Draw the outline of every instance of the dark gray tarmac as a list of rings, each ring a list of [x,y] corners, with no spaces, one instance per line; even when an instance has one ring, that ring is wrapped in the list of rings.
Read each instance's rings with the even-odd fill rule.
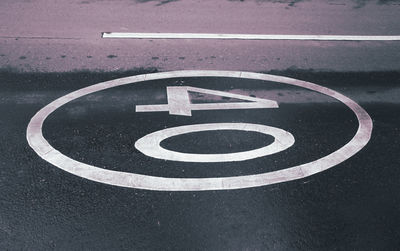
[[[41,108],[55,99],[77,89],[104,81],[142,73],[155,72],[155,68],[126,72],[23,73],[4,71],[0,72],[0,153],[0,250],[193,250],[395,250],[400,244],[400,203],[399,136],[400,124],[398,95],[400,83],[400,72],[360,72],[346,73],[299,71],[283,71],[270,73],[308,81],[328,87],[352,98],[371,115],[374,125],[371,141],[359,153],[335,167],[304,179],[256,188],[223,191],[179,192],[150,191],[112,186],[87,180],[63,171],[42,160],[29,146],[26,140],[26,128],[32,116]],[[357,125],[354,115],[342,104],[325,96],[278,84],[267,86],[256,81],[241,82],[230,79],[188,78],[148,82],[115,88],[81,98],[62,107],[46,120],[43,130],[45,136],[53,146],[74,159],[108,169],[169,177],[201,177],[234,176],[267,172],[306,162],[328,154],[345,143],[354,135]],[[289,130],[296,138],[296,144],[282,153],[247,161],[217,164],[188,163],[158,160],[145,156],[134,148],[134,143],[138,138],[156,130],[179,125],[209,122],[243,122],[267,124]],[[273,91],[281,108],[265,110],[211,111],[194,111],[192,117],[172,116],[167,113],[135,113],[135,104],[166,103],[165,86],[180,84],[220,90],[240,90],[245,94],[261,97],[266,89]],[[165,148],[194,153],[227,152],[256,148],[271,142],[271,138],[250,133],[237,133],[229,131],[222,133],[196,133],[173,137],[163,142]]]

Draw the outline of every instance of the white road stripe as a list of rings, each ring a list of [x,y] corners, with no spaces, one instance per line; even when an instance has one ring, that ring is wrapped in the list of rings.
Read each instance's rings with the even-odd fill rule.
[[[361,35],[286,35],[264,34],[218,34],[196,33],[135,33],[113,32],[102,32],[102,38],[119,38],[142,39],[229,39],[252,40],[309,40],[332,41],[400,41],[400,35],[379,36]]]

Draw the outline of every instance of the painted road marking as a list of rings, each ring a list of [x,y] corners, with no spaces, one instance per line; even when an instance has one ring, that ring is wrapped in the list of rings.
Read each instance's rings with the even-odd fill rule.
[[[102,38],[118,38],[141,39],[220,39],[243,40],[306,40],[329,41],[400,41],[400,35],[377,35],[373,36],[369,35],[289,35],[267,34],[218,34],[196,33],[136,33],[114,32],[102,32]]]
[[[169,114],[173,115],[192,116],[191,111],[196,110],[218,110],[241,109],[249,109],[272,108],[278,108],[277,102],[272,100],[263,99],[225,92],[187,86],[167,86],[167,95],[168,105],[136,105],[136,112],[152,112],[169,111]],[[189,92],[194,92],[213,95],[244,100],[249,102],[212,103],[191,104],[189,96]]]
[[[141,138],[135,143],[135,147],[144,154],[151,157],[166,160],[188,162],[204,162],[202,163],[239,161],[248,160],[273,154],[285,150],[294,144],[295,140],[292,134],[284,130],[269,126],[255,124],[241,123],[215,123],[211,124],[198,124],[168,128],[151,133]],[[171,137],[188,133],[208,131],[214,131],[217,130],[226,130],[249,131],[261,133],[273,136],[275,141],[270,145],[249,151],[221,154],[197,154],[185,153],[168,150],[160,146],[160,143],[164,140]]]
[[[33,116],[27,128],[27,139],[29,144],[40,157],[57,167],[78,176],[94,181],[117,186],[152,190],[169,191],[186,191],[217,190],[238,189],[261,186],[299,179],[324,171],[341,163],[357,153],[367,144],[370,139],[373,127],[372,120],[366,111],[351,99],[331,89],[308,82],[286,77],[272,75],[247,72],[217,71],[174,71],[169,72],[139,75],[104,82],[80,89],[57,99],[46,106]],[[86,164],[72,159],[52,147],[43,136],[42,127],[45,120],[49,115],[64,105],[85,95],[118,86],[159,79],[180,78],[185,77],[233,77],[241,79],[251,79],[277,82],[304,88],[332,97],[347,106],[355,115],[359,124],[357,132],[350,141],[337,150],[317,160],[280,170],[258,174],[241,176],[206,178],[168,178],[109,170]]]

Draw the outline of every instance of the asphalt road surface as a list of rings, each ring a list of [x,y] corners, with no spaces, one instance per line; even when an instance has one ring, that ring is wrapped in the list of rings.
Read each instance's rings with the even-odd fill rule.
[[[1,25],[0,30],[0,66],[26,71],[53,72],[61,72],[77,70],[99,70],[112,71],[154,67],[161,71],[182,70],[234,70],[258,72],[272,70],[284,70],[289,68],[337,71],[397,71],[400,67],[400,46],[398,41],[381,41],[377,42],[365,41],[288,41],[282,40],[272,41],[208,40],[184,39],[176,40],[142,39],[101,39],[102,32],[208,33],[318,35],[400,35],[399,6],[399,1],[335,0],[290,1],[256,0],[234,1],[220,0],[216,4],[214,0],[165,1],[161,0],[123,0],[111,1],[83,0],[55,1],[39,0],[35,1],[13,0],[2,0],[0,4]]]
[[[118,73],[2,73],[1,112],[1,201],[1,246],[5,249],[175,249],[251,250],[268,249],[358,249],[395,249],[399,244],[399,168],[399,130],[398,101],[400,76],[398,72],[372,73],[321,73],[302,71],[271,72],[274,74],[312,82],[339,92],[351,98],[364,108],[374,121],[371,140],[359,153],[326,171],[302,179],[254,188],[228,190],[172,192],[126,188],[95,182],[66,172],[41,159],[27,143],[26,128],[33,115],[41,108],[55,99],[78,89],[104,81],[146,72]],[[79,98],[55,111],[44,123],[43,134],[54,147],[71,158],[106,169],[164,177],[187,178],[227,177],[263,173],[314,160],[330,153],[349,141],[357,129],[357,120],[352,112],[344,105],[327,96],[302,88],[271,82],[222,78],[172,78],[119,86]],[[213,122],[244,122],[271,125],[288,131],[297,139],[293,146],[279,153],[246,161],[221,163],[195,163],[161,160],[145,156],[133,146],[137,139],[156,130],[182,125]],[[194,111],[192,116],[170,115],[166,112],[135,113],[135,105],[167,103],[165,86],[182,86],[182,84],[278,100],[279,108],[270,109]],[[167,149],[189,153],[222,153],[244,151],[272,143],[271,136],[248,132],[237,132],[228,130],[191,133],[169,138],[161,145]],[[235,100],[191,93],[192,103],[217,102],[229,103]]]
[[[400,37],[399,1],[330,0],[318,1],[220,0],[132,0],[104,1],[90,0],[48,1],[2,0],[0,7],[0,250],[397,250],[400,245],[400,156]],[[197,34],[278,35],[337,36],[340,40],[146,39],[101,38],[103,32]],[[394,37],[389,41],[364,40],[371,37]],[[362,36],[363,40],[345,41],[346,36]]]

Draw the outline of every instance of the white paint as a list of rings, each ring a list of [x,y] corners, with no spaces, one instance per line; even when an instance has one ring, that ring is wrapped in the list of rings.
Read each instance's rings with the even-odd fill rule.
[[[177,86],[173,86],[175,87],[167,87],[167,95],[169,114],[174,115],[191,116],[190,100],[189,95],[189,94],[186,88],[184,88]]]
[[[171,87],[167,87],[167,93],[168,105],[136,105],[136,112],[152,112],[169,111],[169,114],[176,115],[191,116],[191,110],[209,110],[248,109],[271,108],[278,108],[277,102],[272,100],[258,98],[225,92],[187,86],[173,86]],[[238,102],[226,103],[213,103],[191,104],[188,91],[194,92],[239,99],[247,101],[251,101],[251,103]]]
[[[341,163],[357,153],[367,144],[370,139],[373,126],[371,118],[366,111],[351,99],[331,89],[308,82],[280,76],[247,72],[215,71],[208,71],[196,70],[194,71],[179,71],[149,74],[135,76],[108,81],[87,87],[68,94],[50,103],[33,116],[27,128],[27,139],[29,144],[40,157],[59,168],[76,175],[90,180],[117,186],[152,190],[173,191],[225,190],[230,189],[237,189],[262,186],[299,179],[324,171]],[[350,141],[337,150],[317,160],[277,171],[251,175],[228,177],[202,178],[168,178],[108,170],[83,163],[69,158],[52,147],[43,136],[42,127],[45,120],[50,114],[67,103],[88,94],[118,86],[156,79],[162,79],[178,77],[195,77],[233,77],[277,82],[304,88],[329,96],[341,102],[349,108],[355,115],[359,124],[357,132]]]
[[[102,38],[119,38],[142,39],[226,39],[237,40],[235,39],[244,40],[306,40],[329,41],[400,41],[400,35],[380,35],[376,36],[366,35],[290,35],[268,34],[218,34],[196,33],[136,33],[114,32],[102,32]]]
[[[263,125],[243,123],[214,123],[212,124],[199,124],[175,127],[162,130],[151,133],[141,138],[135,143],[135,147],[144,154],[151,157],[166,160],[186,162],[227,162],[248,160],[273,154],[285,150],[294,144],[295,140],[292,134],[284,130],[277,128]],[[171,137],[194,132],[214,131],[217,130],[228,130],[249,131],[261,133],[273,136],[274,138],[274,142],[267,146],[248,151],[222,154],[195,154],[178,152],[165,149],[160,146],[160,143],[164,140]]]

